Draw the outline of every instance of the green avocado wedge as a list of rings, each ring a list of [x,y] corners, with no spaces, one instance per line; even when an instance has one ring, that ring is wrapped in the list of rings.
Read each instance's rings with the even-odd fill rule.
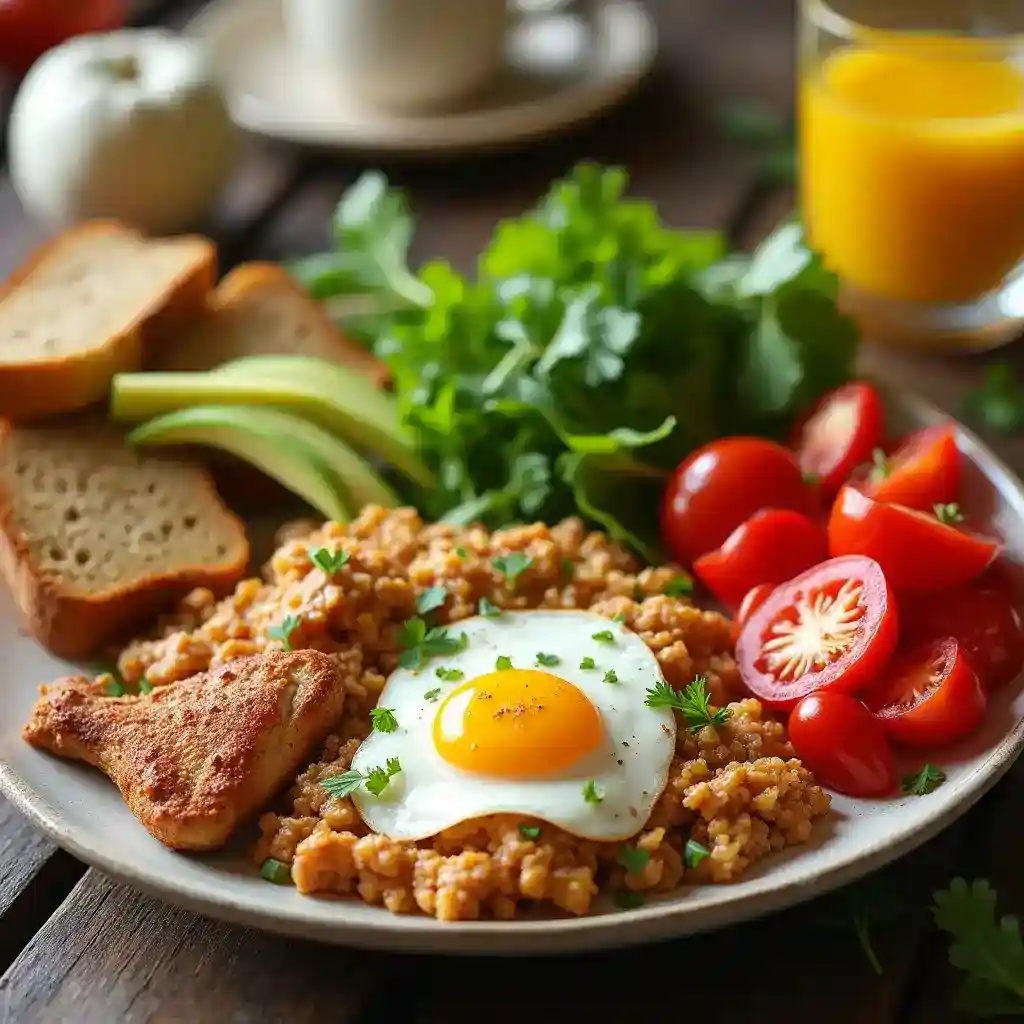
[[[398,505],[397,496],[349,446],[320,428],[294,415],[271,408],[206,405],[177,410],[155,418],[135,428],[128,436],[129,444],[138,446],[195,444],[220,448],[245,460],[275,479],[329,518],[344,522],[351,518],[353,511],[366,504]]]
[[[361,449],[391,463],[398,471],[421,486],[432,487],[435,477],[416,452],[415,446],[400,426],[394,399],[356,372],[328,362],[308,357],[267,356],[238,359],[213,371],[177,373],[162,372],[117,374],[112,381],[109,416],[118,422],[138,422],[167,412],[201,405],[274,407],[301,417]]]

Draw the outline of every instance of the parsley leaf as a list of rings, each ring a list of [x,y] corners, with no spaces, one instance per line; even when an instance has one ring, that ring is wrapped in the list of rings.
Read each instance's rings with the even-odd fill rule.
[[[273,625],[268,628],[267,634],[270,639],[278,640],[282,642],[285,651],[292,651],[291,638],[301,622],[300,617],[289,614],[284,617],[279,625]]]
[[[523,837],[534,841],[540,837],[542,830],[541,826],[531,826],[523,824],[519,824],[518,830]]]
[[[945,772],[940,768],[927,762],[918,772],[905,774],[901,781],[901,792],[905,795],[925,795],[934,791],[946,780]]]
[[[605,794],[603,786],[594,779],[589,779],[585,784],[582,791],[583,797],[586,802],[592,804],[598,804],[603,801]]]
[[[521,552],[513,552],[504,556],[497,556],[492,559],[492,566],[504,575],[508,582],[514,586],[518,578],[533,564],[533,560]]]
[[[426,616],[431,612],[443,606],[447,598],[447,590],[442,586],[432,586],[418,596],[416,607],[418,616]]]
[[[538,652],[536,658],[538,664],[547,667],[557,666],[560,662],[561,659],[556,655]]]
[[[468,556],[465,548],[461,546],[456,548],[456,553],[460,559],[465,560]]]
[[[447,682],[457,682],[464,678],[464,674],[462,670],[443,667],[436,668],[435,675],[441,680]]]
[[[427,701],[434,702],[437,700],[441,693],[441,689],[436,688],[425,692],[424,697]]]
[[[116,679],[112,679],[104,686],[104,691],[108,696],[117,697],[121,697],[125,695],[126,689],[123,683]]]
[[[602,681],[609,684],[614,684],[619,682],[616,671],[609,669],[605,674]]]
[[[402,770],[398,758],[388,758],[384,768],[374,767],[368,772],[365,781],[365,785],[368,792],[375,796],[380,796],[389,785],[392,778]]]
[[[710,850],[705,846],[697,841],[692,839],[688,839],[684,848],[684,861],[687,868],[695,868],[706,858],[710,855]]]
[[[940,503],[934,505],[933,509],[936,517],[941,523],[949,525],[956,525],[964,522],[965,518],[960,509],[958,503],[950,503],[944,504]]]
[[[619,613],[613,617],[613,621],[621,625],[625,625],[627,621],[627,616],[623,613]]]
[[[685,576],[678,576],[672,580],[663,588],[663,594],[667,596],[679,598],[692,596],[694,592],[693,580]]]
[[[575,575],[575,563],[570,559],[566,557],[562,557],[561,564],[562,574],[566,580],[572,580]]]
[[[503,613],[501,608],[492,602],[486,597],[481,597],[478,604],[478,613],[484,617],[493,618],[499,618]]]
[[[1017,382],[1012,365],[1005,363],[993,363],[988,368],[985,382],[981,387],[970,390],[965,398],[965,414],[973,422],[996,433],[1011,434],[1024,428],[1024,390]]]
[[[511,658],[502,654],[496,660],[495,667],[497,671],[503,671],[512,669],[513,665]]]
[[[643,871],[647,866],[650,860],[650,855],[649,851],[628,846],[623,846],[619,854],[618,861],[626,870],[630,874],[637,874]]]
[[[581,660],[579,668],[582,670],[591,670],[596,668],[596,662],[592,657],[584,656]]]
[[[333,551],[325,547],[310,549],[308,554],[311,561],[329,577],[336,575],[350,560],[350,553],[344,550]]]
[[[426,622],[421,618],[413,618],[405,622],[399,635],[399,642],[404,648],[397,661],[402,668],[414,669],[421,668],[430,657],[457,653],[468,647],[468,637],[464,632],[457,638],[450,635],[448,629],[443,627],[428,628]]]
[[[350,769],[342,773],[320,780],[320,785],[332,798],[340,798],[347,797],[357,789],[364,782],[364,774],[356,770]]]
[[[398,722],[393,709],[376,707],[370,710],[371,725],[374,730],[383,733],[390,733],[396,731],[398,727]]]
[[[658,681],[654,687],[646,691],[645,705],[652,708],[672,708],[682,714],[691,732],[696,732],[708,725],[719,726],[732,717],[732,710],[726,707],[712,711],[705,677],[697,675],[681,692],[676,690],[663,681]]]
[[[140,694],[147,694],[152,692],[154,688],[145,676],[143,676],[138,685]]]
[[[615,644],[615,639],[614,634],[609,630],[603,630],[592,635],[592,639],[601,643],[608,644]]]

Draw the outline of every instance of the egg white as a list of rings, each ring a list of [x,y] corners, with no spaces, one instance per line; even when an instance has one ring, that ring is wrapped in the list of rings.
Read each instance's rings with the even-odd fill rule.
[[[390,733],[375,731],[358,748],[351,767],[364,773],[397,757],[402,768],[379,797],[360,787],[351,798],[368,827],[393,839],[418,840],[467,820],[500,812],[539,818],[579,837],[599,841],[620,841],[640,831],[664,788],[675,747],[676,725],[672,710],[645,706],[646,691],[664,678],[656,658],[644,642],[621,624],[587,612],[540,610],[471,618],[450,626],[452,636],[465,632],[469,644],[458,654],[434,657],[419,670],[397,669],[388,679],[377,705],[393,710],[399,728]],[[433,721],[450,691],[494,670],[499,655],[511,657],[514,668],[545,670],[577,686],[600,711],[604,734],[598,747],[574,766],[550,775],[523,779],[477,775],[449,765],[434,749]],[[591,778],[604,794],[600,804],[585,801],[582,790]],[[438,668],[458,669],[464,674],[458,682],[444,682],[435,674]],[[546,668],[537,664],[537,652],[556,655],[560,664]],[[614,643],[596,641],[594,633],[611,631]],[[583,657],[594,658],[596,669],[580,669]],[[607,670],[616,672],[617,683],[604,682]],[[440,690],[432,702],[424,694]]]

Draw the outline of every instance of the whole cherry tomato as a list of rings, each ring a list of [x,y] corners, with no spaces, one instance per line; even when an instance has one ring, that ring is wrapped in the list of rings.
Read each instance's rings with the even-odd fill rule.
[[[936,505],[945,505],[956,501],[960,482],[960,453],[957,446],[955,423],[917,431],[903,440],[889,456],[876,448],[873,466],[860,472],[852,481],[862,490],[877,501],[889,502],[924,511],[932,511]]]
[[[983,685],[989,689],[999,687],[1016,677],[1024,666],[1024,627],[1010,594],[1000,586],[979,583],[917,596],[903,601],[901,609],[901,637],[905,645],[917,645],[945,636],[955,637],[978,673]]]
[[[824,785],[853,797],[883,796],[892,792],[895,785],[895,773],[892,752],[883,730],[874,715],[858,700],[844,693],[833,691],[823,691],[808,695],[797,705],[789,719],[789,737],[799,757]]]
[[[745,687],[768,706],[784,709],[792,707],[805,695],[818,690],[862,691],[879,675],[895,649],[898,636],[898,615],[896,605],[880,566],[866,557],[833,558],[776,587],[743,626],[736,647],[736,658]]]
[[[727,609],[737,608],[750,589],[760,584],[779,584],[828,558],[828,534],[821,524],[798,512],[790,510],[765,509],[757,512],[734,530],[720,547],[701,556],[693,564],[694,573]]]
[[[874,387],[866,382],[851,382],[823,396],[804,420],[797,425],[791,439],[802,471],[817,478],[825,498],[833,497],[858,465],[870,459],[883,434],[883,415],[882,404]]]
[[[738,640],[739,635],[743,627],[752,615],[764,602],[775,588],[770,584],[760,584],[750,589],[743,599],[733,619],[733,633],[734,641]]]
[[[85,33],[110,31],[121,27],[125,22],[127,6],[126,0],[0,0],[0,66],[17,74],[24,73],[43,52],[71,37]]]
[[[666,486],[661,507],[661,531],[664,544],[678,561],[690,566],[702,555],[721,546],[732,531],[757,511],[765,508],[792,509],[812,516],[818,505],[816,492],[806,484],[794,455],[782,446],[761,438],[731,437],[713,442],[693,453],[678,466]]]
[[[833,556],[862,555],[874,560],[881,566],[890,585],[897,590],[935,590],[966,583],[983,572],[998,555],[1000,546],[992,539],[968,532],[959,526],[957,506],[941,506],[932,514],[902,506],[876,501],[852,486],[843,486],[832,508],[828,526],[830,551]]]
[[[973,731],[981,723],[988,701],[974,668],[958,641],[950,636],[925,643],[898,656],[891,662],[882,680],[864,694],[864,703],[872,711],[886,733],[892,740],[911,746],[932,749],[939,748]]]

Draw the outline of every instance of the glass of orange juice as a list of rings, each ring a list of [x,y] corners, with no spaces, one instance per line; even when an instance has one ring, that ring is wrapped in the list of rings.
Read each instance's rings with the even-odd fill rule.
[[[951,348],[990,348],[1019,332],[1024,324],[1024,0],[801,0],[799,75],[801,207],[809,242],[842,280],[844,305],[861,320],[866,333],[885,340]]]

